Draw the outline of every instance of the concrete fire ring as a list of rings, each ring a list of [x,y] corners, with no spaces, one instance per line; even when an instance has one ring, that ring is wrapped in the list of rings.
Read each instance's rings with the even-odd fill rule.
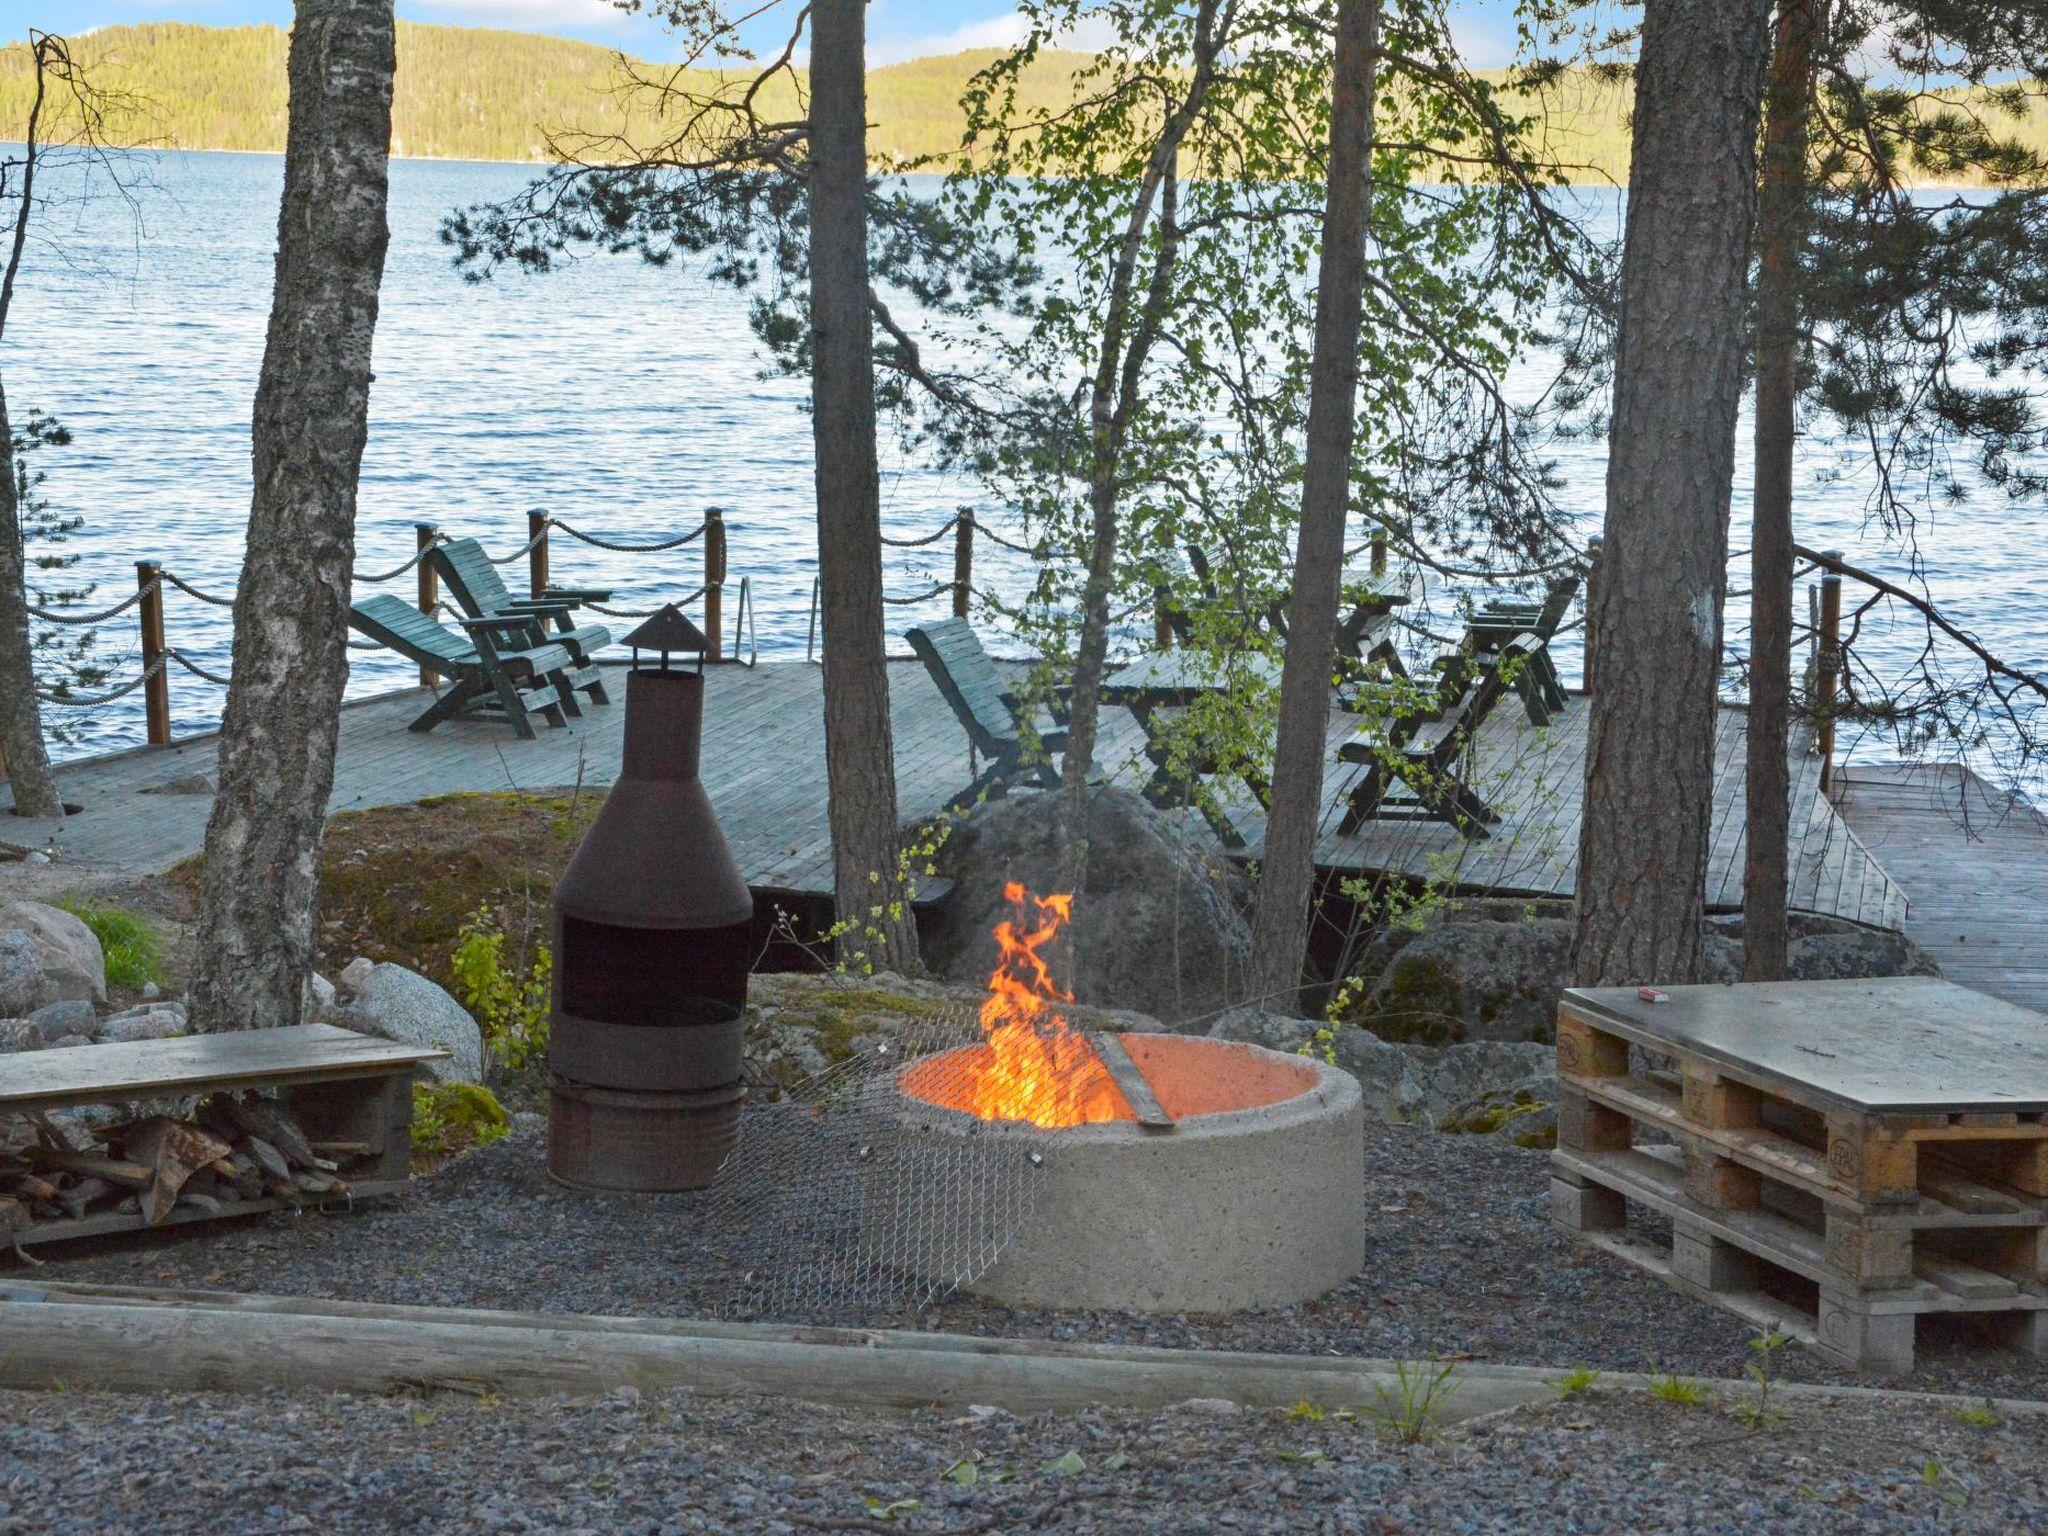
[[[924,1135],[1007,1139],[1039,1157],[1028,1211],[989,1268],[964,1289],[1007,1306],[1208,1314],[1292,1304],[1318,1297],[1361,1271],[1365,1259],[1364,1112],[1359,1083],[1337,1067],[1247,1044],[1164,1034],[1125,1034],[1120,1039],[1177,1124],[1165,1132],[1122,1121],[1057,1129],[990,1120],[925,1102],[900,1086],[919,1069],[915,1062],[886,1082],[907,1128]]]

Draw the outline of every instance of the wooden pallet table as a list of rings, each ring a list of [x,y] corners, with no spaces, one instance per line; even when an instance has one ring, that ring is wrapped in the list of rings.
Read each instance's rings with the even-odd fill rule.
[[[1561,1092],[1551,1191],[1553,1218],[1592,1244],[1761,1324],[1775,1324],[1852,1368],[1895,1371],[1911,1368],[1917,1317],[1963,1313],[2009,1347],[2048,1359],[2048,1018],[1932,977],[1677,987],[1663,1003],[1643,999],[1634,988],[1572,989],[1562,999],[1556,1043]],[[1627,1223],[1631,1205],[1669,1223],[1668,1244]]]
[[[214,1203],[213,1209],[176,1205],[151,1222],[139,1211],[102,1210],[71,1219],[44,1220],[8,1231],[9,1245],[37,1244],[259,1213],[292,1205],[312,1205],[393,1193],[405,1188],[409,1173],[414,1068],[446,1056],[447,1052],[400,1045],[324,1024],[285,1028],[51,1050],[0,1057],[0,1118],[91,1105],[119,1105],[257,1090],[276,1091],[282,1107],[311,1142],[356,1149],[345,1172],[346,1194],[273,1196]]]

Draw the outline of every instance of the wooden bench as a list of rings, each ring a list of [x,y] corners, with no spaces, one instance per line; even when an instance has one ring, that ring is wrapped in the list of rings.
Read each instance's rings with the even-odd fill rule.
[[[35,1141],[14,1154],[0,1141],[0,1218],[0,1232],[9,1245],[53,1242],[398,1192],[409,1180],[413,1069],[448,1054],[371,1038],[336,1026],[318,1025],[56,1049],[0,1057],[0,1129],[17,1130],[16,1116],[41,1129]],[[106,1149],[54,1145],[80,1138],[59,1134],[45,1117],[52,1110],[205,1098],[199,1117],[256,1119],[281,1110],[315,1155],[306,1182],[330,1187],[283,1191],[290,1177],[266,1176],[271,1193],[227,1199],[180,1200],[176,1192],[154,1212],[141,1208],[153,1190],[115,1182],[137,1194],[136,1209],[94,1209],[84,1214],[22,1219],[50,1201],[23,1197],[29,1179],[44,1185],[88,1175],[144,1165]],[[204,1129],[157,1117],[166,1133],[206,1145]],[[274,1091],[276,1100],[214,1098]],[[308,1159],[283,1149],[295,1169]]]

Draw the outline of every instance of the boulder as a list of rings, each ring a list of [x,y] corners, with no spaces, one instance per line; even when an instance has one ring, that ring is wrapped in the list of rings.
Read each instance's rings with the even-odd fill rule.
[[[104,1043],[123,1043],[176,1037],[187,1033],[187,1025],[183,1014],[160,1010],[134,1012],[109,1019],[100,1028],[98,1038]]]
[[[338,999],[337,987],[317,972],[309,973],[305,991],[304,1010],[307,1020],[313,1022],[324,1018],[335,1009]]]
[[[44,974],[39,947],[25,930],[0,931],[0,1016],[13,1017],[28,1014],[43,1000]]]
[[[43,969],[43,992],[34,1006],[62,1000],[79,999],[102,1002],[106,1000],[105,959],[99,942],[88,926],[73,914],[37,901],[14,901],[0,908],[0,930],[20,930],[27,933],[36,945]]]
[[[43,1049],[45,1042],[40,1030],[26,1019],[0,1019],[0,1055]]]
[[[377,963],[366,957],[356,957],[339,974],[339,986],[352,993],[359,991],[377,967]]]
[[[1442,1129],[1475,1128],[1476,1110],[1496,1098],[1524,1097],[1532,1106],[1556,1102],[1553,1048],[1531,1043],[1487,1041],[1437,1047],[1389,1042],[1358,1026],[1287,1017],[1243,1007],[1226,1014],[1209,1029],[1211,1037],[1244,1041],[1283,1051],[1320,1056],[1355,1076],[1362,1086],[1367,1112],[1392,1123],[1418,1123]]]
[[[341,1016],[341,1023],[360,1032],[414,1046],[447,1050],[450,1057],[428,1064],[422,1071],[435,1082],[481,1083],[484,1072],[484,1048],[480,1027],[450,994],[423,976],[394,964],[377,963],[359,977],[354,997]]]
[[[1241,996],[1249,960],[1249,883],[1195,818],[1167,816],[1133,793],[1104,787],[1090,791],[1085,821],[1086,865],[1074,911],[1072,960],[1057,967],[1057,979],[1082,1002],[1143,1012],[1171,1026],[1218,1011]],[[1018,792],[980,806],[956,826],[940,855],[941,870],[955,883],[923,954],[933,972],[950,980],[981,986],[997,964],[993,926],[1011,912],[1002,890],[1013,879],[1042,895],[1060,889],[1056,801],[1050,794]]]
[[[1390,927],[1367,945],[1353,971],[1367,983],[1347,1016],[1387,1040],[1430,1045],[1553,1040],[1556,1000],[1565,983],[1573,927],[1568,904],[1483,900],[1454,904],[1417,929]],[[1817,914],[1792,914],[1788,969],[1793,979],[1814,980],[1940,974],[1931,960],[1903,935]],[[1740,979],[1742,930],[1739,916],[1709,919],[1703,934],[1701,981],[1729,984]]]
[[[68,1034],[94,1035],[100,1026],[92,1003],[75,999],[51,1003],[28,1014],[26,1022],[35,1027],[46,1042]]]

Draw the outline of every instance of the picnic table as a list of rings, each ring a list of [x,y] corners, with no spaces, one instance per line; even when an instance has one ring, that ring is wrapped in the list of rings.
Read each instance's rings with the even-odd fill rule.
[[[1193,786],[1178,783],[1171,768],[1171,741],[1165,712],[1185,710],[1205,697],[1225,692],[1235,683],[1246,679],[1277,689],[1281,675],[1281,663],[1259,651],[1248,651],[1220,659],[1208,653],[1179,648],[1149,653],[1107,677],[1102,688],[1103,701],[1127,708],[1141,727],[1153,773],[1141,792],[1148,801],[1167,809],[1186,801]],[[1244,839],[1224,815],[1205,805],[1204,814],[1228,847],[1243,846]],[[1263,806],[1270,788],[1263,776],[1254,771],[1242,774],[1242,781]],[[1222,765],[1211,757],[1187,765],[1194,777],[1208,778],[1222,772]]]

